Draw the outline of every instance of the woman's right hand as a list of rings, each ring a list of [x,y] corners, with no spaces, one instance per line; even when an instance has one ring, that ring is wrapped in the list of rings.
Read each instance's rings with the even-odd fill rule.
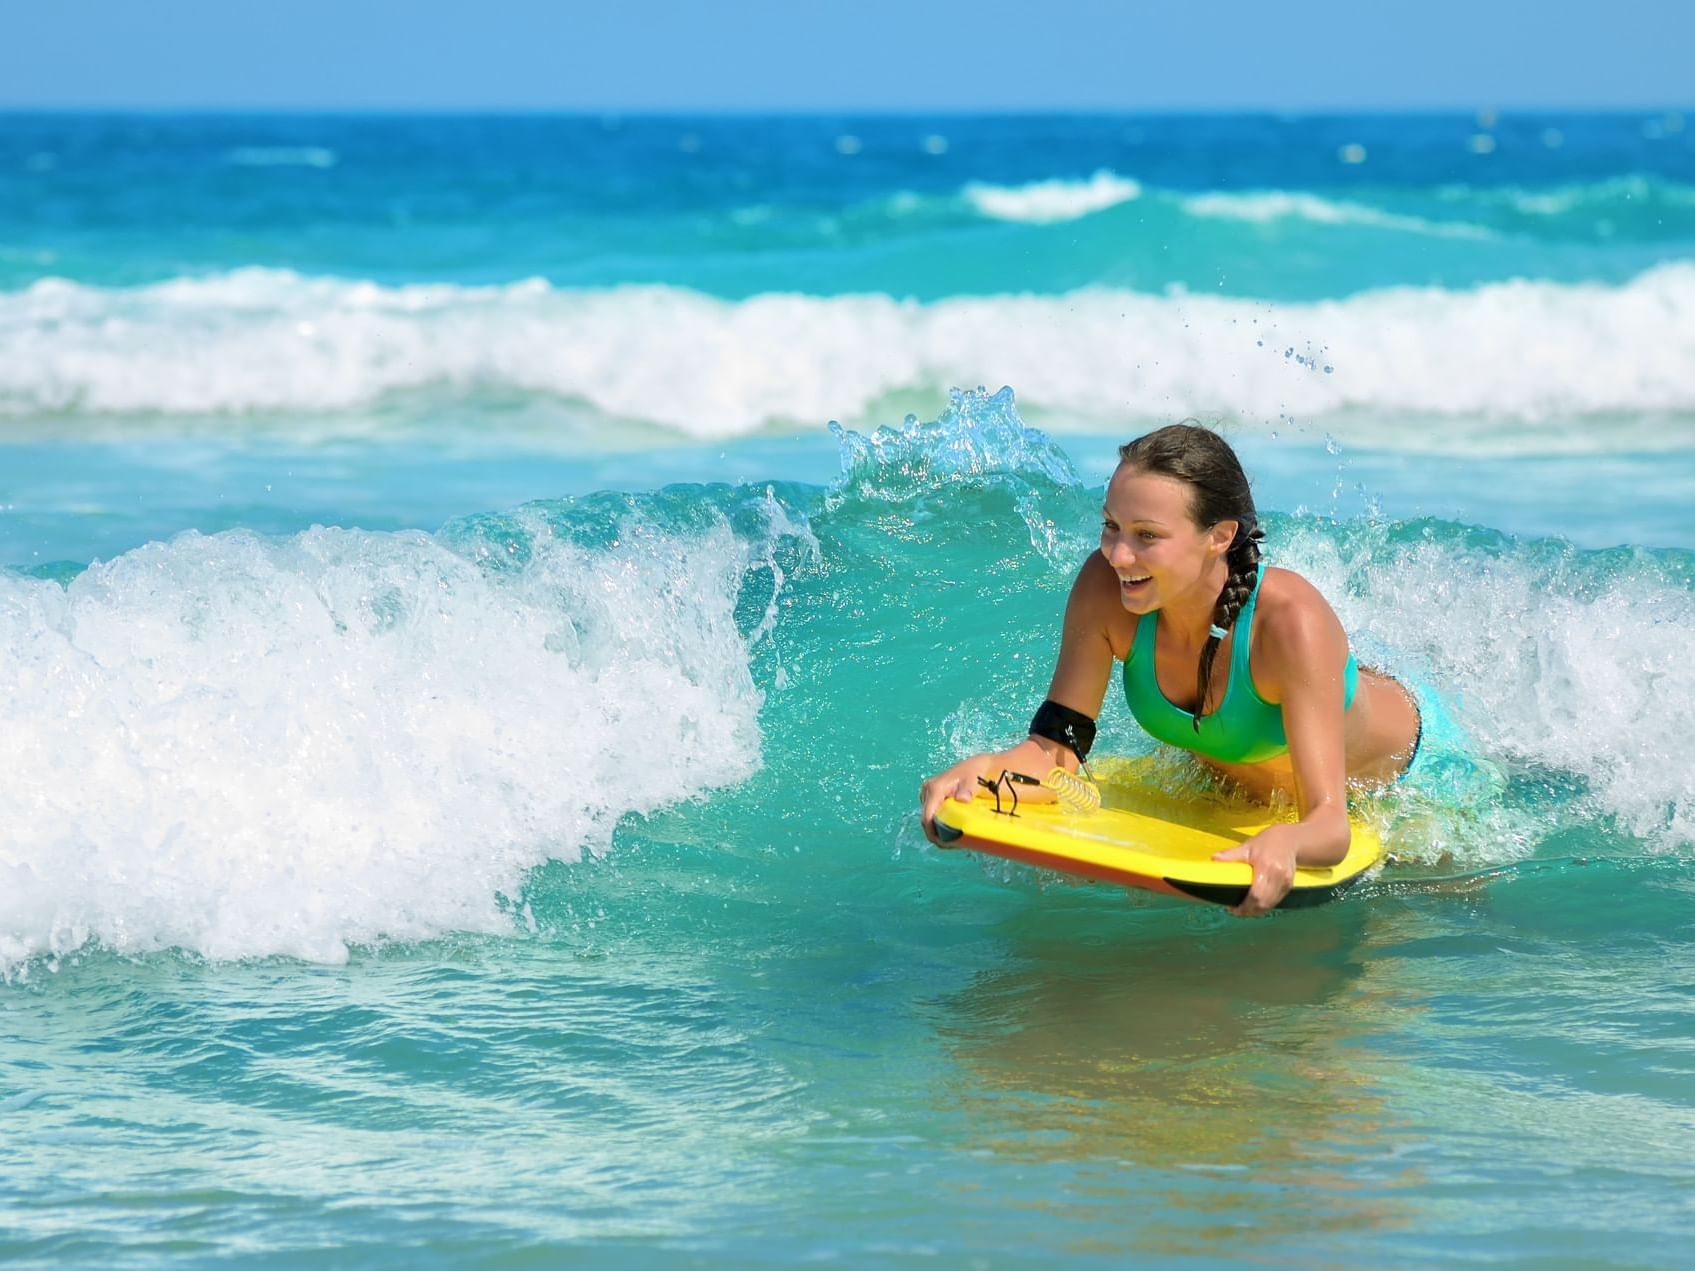
[[[920,790],[921,826],[926,837],[937,846],[945,846],[936,835],[934,818],[944,801],[951,797],[967,803],[975,797],[979,778],[987,776],[991,769],[999,765],[1000,756],[992,754],[978,754],[961,761],[945,771],[923,782]]]

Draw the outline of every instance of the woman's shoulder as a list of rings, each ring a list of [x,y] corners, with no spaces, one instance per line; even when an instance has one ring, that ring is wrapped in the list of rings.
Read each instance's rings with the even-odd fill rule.
[[[1099,552],[1092,552],[1079,569],[1072,587],[1071,606],[1074,611],[1105,631],[1117,657],[1122,658],[1127,650],[1127,640],[1134,634],[1137,618],[1123,607],[1118,575]]]
[[[1291,569],[1266,565],[1262,577],[1256,609],[1264,613],[1297,612],[1315,605],[1327,611],[1330,605],[1316,586],[1301,574]]]
[[[1267,566],[1264,572],[1255,606],[1254,641],[1256,650],[1271,652],[1288,648],[1304,648],[1331,641],[1339,635],[1345,641],[1340,622],[1328,601],[1312,582],[1297,572],[1286,568]]]
[[[1076,587],[1087,587],[1095,591],[1115,590],[1117,586],[1117,576],[1112,567],[1099,551],[1091,551],[1081,565],[1076,576]]]

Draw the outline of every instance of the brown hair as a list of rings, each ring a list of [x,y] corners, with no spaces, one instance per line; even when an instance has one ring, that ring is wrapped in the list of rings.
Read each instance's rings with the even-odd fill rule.
[[[1148,473],[1180,481],[1188,487],[1190,516],[1202,530],[1224,520],[1237,520],[1238,529],[1225,555],[1229,573],[1216,603],[1212,623],[1228,632],[1255,588],[1260,557],[1259,542],[1263,539],[1249,482],[1234,451],[1218,433],[1196,424],[1180,423],[1158,429],[1119,447],[1120,463]],[[1194,726],[1198,732],[1200,720],[1206,711],[1214,660],[1221,638],[1210,635],[1200,655]]]

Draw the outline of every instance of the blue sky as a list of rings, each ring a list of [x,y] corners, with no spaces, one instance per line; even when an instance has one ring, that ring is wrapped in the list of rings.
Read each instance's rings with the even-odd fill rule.
[[[0,107],[808,111],[1121,109],[1126,110],[1688,106],[1695,102],[1695,0],[1522,3],[1372,0],[1304,3],[1065,0],[841,0],[835,4],[800,0],[605,0],[595,5],[521,0],[27,0],[7,5],[7,38],[0,42]]]

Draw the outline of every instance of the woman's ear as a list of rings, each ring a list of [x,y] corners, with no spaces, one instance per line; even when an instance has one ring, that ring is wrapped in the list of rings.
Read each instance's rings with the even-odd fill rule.
[[[1235,539],[1240,527],[1239,519],[1227,519],[1215,523],[1208,531],[1208,546],[1215,554],[1220,555],[1227,553]]]

